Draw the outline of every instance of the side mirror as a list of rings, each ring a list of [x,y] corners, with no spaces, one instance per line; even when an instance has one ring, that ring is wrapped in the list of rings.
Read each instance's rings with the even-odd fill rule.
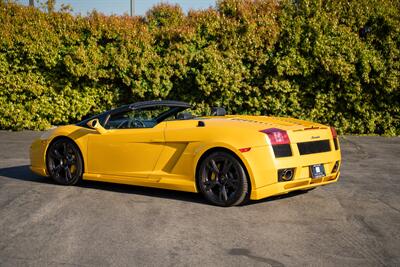
[[[90,120],[87,124],[87,126],[91,128],[91,129],[95,129],[98,133],[102,134],[106,132],[106,129],[102,126],[97,118],[96,119]]]

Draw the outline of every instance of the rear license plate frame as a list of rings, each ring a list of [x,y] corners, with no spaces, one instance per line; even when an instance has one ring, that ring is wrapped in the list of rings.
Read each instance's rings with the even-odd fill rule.
[[[313,164],[315,165],[311,165],[310,168],[311,178],[315,179],[318,178],[325,177],[326,175],[325,169],[323,164]]]

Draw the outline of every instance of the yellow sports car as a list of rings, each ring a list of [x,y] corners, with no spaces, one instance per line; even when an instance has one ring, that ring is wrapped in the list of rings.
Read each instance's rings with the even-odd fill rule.
[[[44,133],[41,138],[33,142],[30,149],[31,170],[40,175],[49,176],[59,184],[74,185],[81,179],[127,184],[202,193],[207,200],[213,204],[221,206],[239,205],[248,199],[256,200],[296,190],[306,190],[338,181],[341,156],[339,142],[334,128],[315,123],[289,118],[282,118],[262,116],[226,115],[224,108],[214,108],[212,116],[196,117],[186,111],[192,107],[187,103],[175,101],[146,101],[124,106],[101,114],[73,125],[62,126]]]

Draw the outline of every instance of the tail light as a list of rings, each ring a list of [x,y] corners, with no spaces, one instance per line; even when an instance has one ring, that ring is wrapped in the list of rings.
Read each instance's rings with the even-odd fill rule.
[[[333,138],[336,138],[337,137],[337,133],[334,127],[330,127],[330,128]]]
[[[274,128],[270,128],[268,129],[260,130],[260,132],[267,134],[269,139],[271,143],[271,145],[277,145],[290,144],[289,136],[288,135],[286,131],[280,129]]]
[[[334,144],[335,150],[338,150],[339,147],[338,146],[337,133],[334,127],[330,127],[330,128],[332,135]]]

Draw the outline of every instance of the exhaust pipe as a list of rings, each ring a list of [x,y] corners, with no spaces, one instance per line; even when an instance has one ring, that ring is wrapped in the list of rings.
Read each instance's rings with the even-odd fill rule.
[[[278,170],[278,181],[280,182],[284,182],[291,181],[293,179],[294,175],[294,168],[289,168],[285,169],[282,169]]]

